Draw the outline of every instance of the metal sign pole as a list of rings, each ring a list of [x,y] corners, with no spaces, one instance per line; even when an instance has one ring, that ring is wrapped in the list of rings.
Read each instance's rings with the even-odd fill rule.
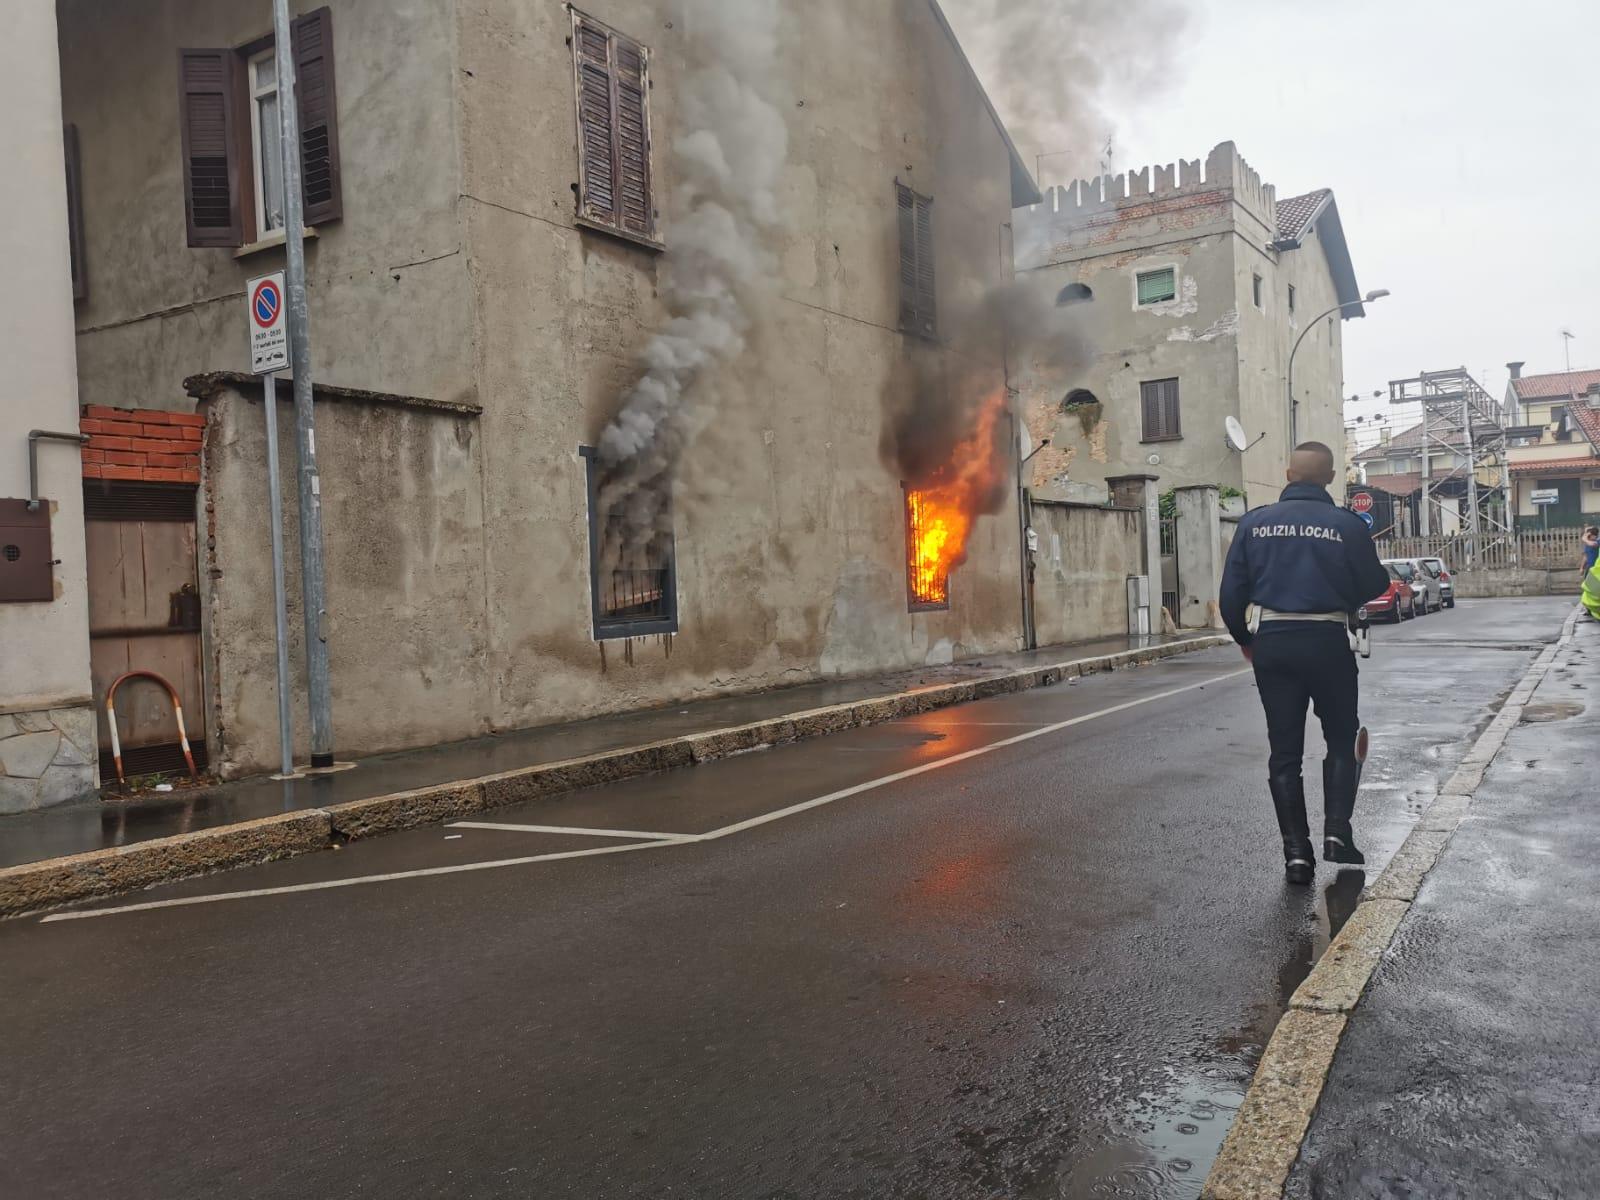
[[[297,439],[302,594],[304,610],[312,769],[333,767],[333,744],[319,476],[316,463],[312,376],[303,236],[303,184],[294,58],[288,0],[273,0],[276,73],[282,137],[287,302]]]
[[[288,650],[287,608],[283,546],[282,511],[277,428],[276,375],[269,373],[263,377],[270,510],[271,546],[275,609],[279,721],[282,776],[294,777],[292,725]]]

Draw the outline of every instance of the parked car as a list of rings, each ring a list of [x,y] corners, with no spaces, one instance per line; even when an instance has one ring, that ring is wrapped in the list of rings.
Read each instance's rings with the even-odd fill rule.
[[[1414,594],[1416,615],[1424,615],[1441,610],[1444,606],[1442,588],[1438,579],[1424,567],[1420,559],[1407,558],[1383,560],[1385,566],[1398,573],[1399,577],[1409,585]]]
[[[1394,564],[1385,562],[1385,566],[1390,578],[1389,586],[1383,594],[1365,604],[1369,619],[1376,620],[1388,619],[1396,623],[1417,616],[1415,593]]]
[[[1438,581],[1444,607],[1453,609],[1455,605],[1454,586],[1451,573],[1443,559],[1435,557],[1419,559],[1424,570]]]

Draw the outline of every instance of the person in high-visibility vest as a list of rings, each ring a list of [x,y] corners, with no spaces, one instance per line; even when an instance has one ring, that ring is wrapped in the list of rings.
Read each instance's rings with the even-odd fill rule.
[[[1596,563],[1587,573],[1584,579],[1582,594],[1582,603],[1589,615],[1596,620],[1600,620],[1600,563]]]

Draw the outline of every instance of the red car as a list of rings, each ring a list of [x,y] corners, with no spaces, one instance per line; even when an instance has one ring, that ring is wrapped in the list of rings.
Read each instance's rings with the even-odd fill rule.
[[[1415,593],[1411,587],[1399,574],[1393,565],[1385,564],[1385,569],[1390,578],[1389,586],[1383,594],[1369,601],[1364,606],[1371,620],[1388,619],[1395,623],[1415,617],[1417,613]]]

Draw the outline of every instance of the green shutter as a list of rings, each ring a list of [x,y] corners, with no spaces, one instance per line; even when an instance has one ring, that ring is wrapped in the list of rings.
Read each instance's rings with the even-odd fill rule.
[[[1137,298],[1140,305],[1166,301],[1175,298],[1175,271],[1172,267],[1162,270],[1142,273],[1137,276]]]

